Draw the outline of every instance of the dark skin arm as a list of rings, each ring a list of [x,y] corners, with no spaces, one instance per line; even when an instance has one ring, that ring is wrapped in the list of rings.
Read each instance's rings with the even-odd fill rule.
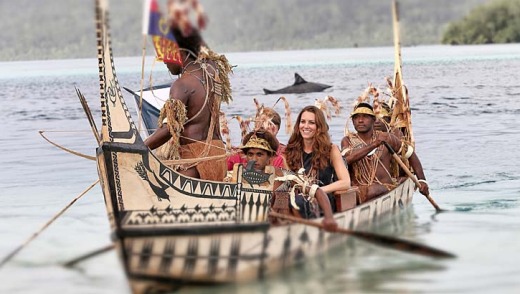
[[[375,148],[376,148],[380,145],[375,141],[366,146],[358,149],[354,150],[345,156],[345,158],[348,164],[351,164],[360,160],[363,158]],[[344,137],[342,140],[341,144],[341,148],[343,149],[349,146],[348,143],[348,137]]]
[[[316,199],[318,203],[324,214],[324,218],[322,222],[323,226],[326,231],[334,232],[338,227],[338,225],[333,216],[332,207],[331,209],[330,201],[326,193],[320,188],[318,188],[315,194]]]
[[[326,231],[334,232],[338,227],[338,225],[334,218],[330,201],[326,193],[320,188],[318,188],[315,193],[315,197],[318,203],[324,214],[324,218],[322,222],[323,226]],[[304,192],[308,195],[310,191],[309,185]]]
[[[166,123],[163,123],[155,132],[146,139],[144,143],[152,150],[156,149],[166,143],[172,136],[170,132]],[[184,82],[180,79],[177,79],[172,85],[170,89],[170,98],[179,100],[186,105],[189,97],[189,92],[185,90]]]
[[[348,164],[354,163],[360,160],[366,156],[374,149],[380,146],[383,142],[387,142],[396,150],[401,146],[398,146],[399,139],[392,134],[386,133],[379,133],[376,139],[372,142],[366,146],[355,150],[353,150],[349,153],[344,156]],[[341,148],[343,149],[349,147],[349,137],[344,137],[341,142]]]
[[[160,128],[159,128],[151,135],[144,141],[145,145],[149,147],[152,151],[153,150],[159,147],[164,144],[172,137],[169,131],[167,124],[162,124]]]
[[[408,160],[415,174],[419,180],[426,180],[423,170],[422,165],[418,157],[414,151]],[[429,195],[429,188],[427,183],[420,181],[421,184],[419,188],[420,193],[424,195]]]

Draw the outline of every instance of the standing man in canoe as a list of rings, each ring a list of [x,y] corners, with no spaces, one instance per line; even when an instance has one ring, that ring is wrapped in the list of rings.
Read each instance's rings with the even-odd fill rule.
[[[144,143],[152,149],[159,148],[157,155],[160,159],[165,160],[181,173],[190,177],[220,181],[224,179],[226,172],[226,157],[225,148],[221,137],[218,119],[219,115],[221,102],[229,103],[231,99],[231,88],[228,76],[232,69],[225,56],[216,54],[207,47],[198,30],[192,27],[186,27],[186,23],[173,19],[171,15],[177,15],[176,1],[171,1],[169,9],[172,20],[171,30],[178,44],[179,63],[167,63],[168,70],[174,75],[179,75],[178,79],[172,84],[169,97],[161,111],[159,119],[159,127]]]
[[[350,134],[344,137],[341,142],[342,154],[348,164],[352,178],[353,186],[358,186],[360,190],[360,196],[357,202],[362,203],[381,195],[395,188],[399,184],[398,175],[391,173],[391,162],[392,156],[389,150],[385,147],[384,142],[388,143],[397,153],[401,153],[402,148],[406,148],[405,156],[408,160],[421,185],[418,190],[424,195],[429,195],[429,188],[427,184],[421,163],[412,146],[408,145],[391,133],[374,130],[374,125],[376,118],[372,106],[367,103],[363,102],[356,105],[351,115],[352,122],[357,133]]]

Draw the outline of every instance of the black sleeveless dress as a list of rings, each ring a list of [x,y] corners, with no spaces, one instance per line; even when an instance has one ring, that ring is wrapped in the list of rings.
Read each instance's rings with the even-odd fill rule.
[[[334,168],[329,160],[328,165],[324,169],[318,170],[316,177],[316,182],[320,187],[328,185],[333,182],[337,180],[337,176],[336,176]],[[312,158],[314,154],[313,152],[309,153],[303,152],[302,156],[302,160],[303,166],[305,170],[305,174],[308,175],[312,168]],[[327,193],[333,212],[336,212],[335,198],[333,193]]]

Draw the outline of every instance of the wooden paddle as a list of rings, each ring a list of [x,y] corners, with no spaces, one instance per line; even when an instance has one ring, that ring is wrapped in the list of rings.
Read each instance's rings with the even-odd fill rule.
[[[110,244],[108,245],[91,252],[82,255],[71,260],[67,262],[63,263],[63,266],[68,267],[72,267],[78,263],[90,258],[109,251],[115,248],[115,244]]]
[[[43,231],[49,226],[69,208],[79,199],[84,195],[98,183],[99,179],[93,183],[85,190],[75,198],[59,212],[52,217],[43,227],[31,235],[25,242],[20,245],[3,259],[0,263],[0,268],[6,264],[10,260],[40,234]]]
[[[410,170],[408,168],[395,152],[393,149],[387,142],[383,141],[384,144],[387,148],[393,157],[399,165],[412,180],[413,180],[417,187],[420,187],[421,185],[416,176],[412,174]],[[425,195],[425,196],[434,207],[438,213],[439,212],[446,211],[441,209],[431,197],[429,194]]]
[[[91,112],[85,97],[84,96],[80,91],[80,90],[75,87],[76,92],[82,106],[86,115],[90,125],[95,138],[99,146],[100,144],[101,146],[101,138],[100,136]]]
[[[454,254],[438,249],[410,241],[368,232],[357,231],[341,228],[337,228],[333,233],[339,233],[359,238],[367,242],[388,248],[416,254],[438,258],[456,258]],[[323,229],[323,225],[321,223],[314,221],[274,212],[269,212],[270,216],[303,224]]]

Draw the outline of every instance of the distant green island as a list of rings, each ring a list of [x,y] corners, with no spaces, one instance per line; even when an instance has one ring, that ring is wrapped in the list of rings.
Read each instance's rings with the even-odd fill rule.
[[[515,43],[520,42],[520,0],[496,0],[489,4],[480,6],[471,11],[469,15],[458,21],[450,23],[442,38],[442,43],[454,45],[463,44],[479,44],[502,43]]]
[[[218,52],[250,51],[392,46],[391,1],[369,0],[200,0],[209,16],[209,27],[202,33],[208,44]],[[0,49],[0,61],[38,60],[76,58],[96,58],[94,14],[94,0],[56,0],[48,1],[18,0],[14,1],[0,1],[0,30],[2,34],[2,45]],[[411,46],[431,44],[460,44],[465,38],[456,37],[460,31],[467,30],[467,26],[458,23],[471,12],[478,11],[479,15],[486,15],[485,10],[500,6],[492,0],[435,0],[431,1],[417,0],[399,0],[402,46]],[[142,52],[143,37],[141,31],[142,1],[132,0],[111,0],[110,5],[110,16],[113,47],[116,56],[140,56]],[[147,54],[152,56],[151,42],[148,37]],[[519,4],[520,0],[499,1]],[[499,40],[512,40],[508,34]],[[159,0],[163,7],[166,0]],[[516,28],[520,27],[516,16]],[[497,43],[499,38],[490,40]],[[515,9],[518,17],[518,5]]]

